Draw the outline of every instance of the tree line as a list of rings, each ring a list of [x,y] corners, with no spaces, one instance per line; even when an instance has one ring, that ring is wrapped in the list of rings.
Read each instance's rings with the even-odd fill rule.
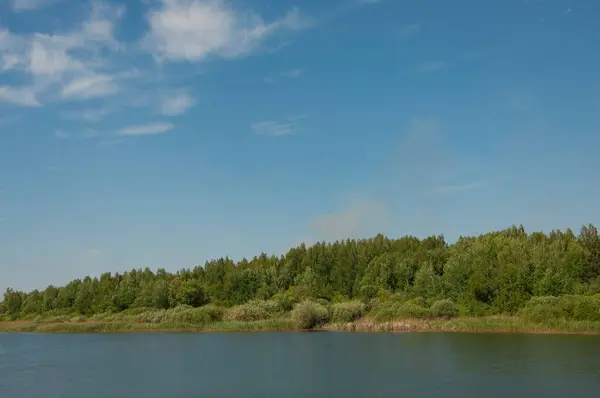
[[[63,286],[49,286],[43,291],[24,292],[7,289],[0,304],[0,316],[6,319],[26,318],[41,315],[78,314],[89,316],[96,314],[121,312],[133,308],[168,309],[183,305],[197,307],[211,303],[220,306],[229,307],[255,300],[281,299],[294,303],[310,298],[337,302],[380,299],[400,294],[408,298],[417,297],[430,302],[446,299],[456,303],[462,315],[516,314],[534,296],[592,295],[600,293],[600,236],[595,225],[582,226],[578,236],[572,230],[528,233],[520,226],[472,237],[461,237],[453,244],[448,244],[442,235],[420,239],[410,236],[391,239],[380,234],[369,239],[337,241],[333,243],[322,242],[309,246],[302,244],[279,257],[265,254],[236,262],[227,257],[209,261],[202,265],[172,273],[165,270],[136,269],[123,273],[104,273],[100,277],[76,279]]]

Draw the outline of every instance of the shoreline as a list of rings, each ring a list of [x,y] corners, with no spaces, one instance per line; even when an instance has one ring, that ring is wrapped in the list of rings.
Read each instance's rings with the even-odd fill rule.
[[[50,322],[20,321],[0,321],[0,333],[34,333],[38,334],[71,333],[75,334],[86,333],[240,333],[263,332],[332,332],[355,333],[486,333],[513,334],[551,334],[600,335],[600,322],[582,322],[558,320],[552,324],[544,325],[525,322],[516,317],[482,317],[478,318],[429,319],[402,319],[386,322],[375,322],[368,318],[346,323],[331,323],[310,329],[301,329],[288,319],[271,319],[259,321],[237,322],[216,322],[203,325],[185,324],[163,324],[96,321],[91,320],[80,322]]]

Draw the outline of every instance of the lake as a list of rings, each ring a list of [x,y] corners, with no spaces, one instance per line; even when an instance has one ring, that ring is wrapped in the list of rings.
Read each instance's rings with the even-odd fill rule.
[[[600,336],[441,333],[393,334],[300,332],[296,333],[239,333],[217,334],[151,333],[129,334],[0,334],[0,398],[104,398],[321,397],[325,398],[372,397],[521,397],[600,398]]]

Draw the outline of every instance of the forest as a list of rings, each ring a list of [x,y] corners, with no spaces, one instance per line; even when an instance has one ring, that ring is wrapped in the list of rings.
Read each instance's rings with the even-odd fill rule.
[[[393,239],[380,235],[367,239],[317,243],[308,247],[302,244],[279,257],[265,254],[235,262],[227,257],[209,261],[202,265],[172,273],[165,270],[136,269],[123,273],[105,273],[100,276],[73,280],[64,286],[48,286],[45,290],[26,292],[6,289],[0,306],[0,320],[39,320],[51,317],[79,317],[83,319],[106,319],[112,314],[137,314],[137,322],[152,322],[152,318],[196,310],[197,322],[223,319],[253,321],[291,312],[307,328],[330,321],[350,322],[367,315],[381,321],[406,317],[478,317],[500,315],[527,317],[539,322],[557,318],[584,321],[600,321],[600,236],[596,227],[589,225],[582,227],[577,236],[572,230],[527,233],[521,225],[473,237],[461,237],[450,245],[441,235],[420,239],[410,236]]]

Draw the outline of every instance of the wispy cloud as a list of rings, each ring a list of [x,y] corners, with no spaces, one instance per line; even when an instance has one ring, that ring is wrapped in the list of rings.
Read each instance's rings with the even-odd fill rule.
[[[75,98],[85,99],[115,93],[118,87],[113,81],[114,75],[118,73],[110,63],[112,56],[122,48],[114,36],[115,24],[123,17],[124,7],[105,4],[99,1],[92,1],[87,17],[73,29],[67,32],[53,33],[14,34],[7,30],[0,28],[0,71],[22,74],[23,80],[28,81],[28,86],[20,87],[5,87],[0,97],[1,100],[25,106],[39,105],[44,99]],[[17,7],[31,9],[49,2],[19,0]]]
[[[414,24],[403,27],[400,31],[399,30],[398,37],[402,40],[406,40],[413,36],[414,36],[420,32],[421,28],[420,24]]]
[[[98,144],[99,147],[111,147],[122,143],[124,141],[116,139],[118,140],[112,140],[100,141]]]
[[[120,129],[117,133],[119,135],[140,136],[138,135],[153,135],[165,133],[171,130],[175,127],[173,123],[166,123],[160,122],[158,123],[153,123],[142,125],[128,127]]]
[[[304,70],[300,68],[294,68],[281,72],[274,76],[268,76],[263,78],[264,83],[273,83],[280,78],[297,79],[301,77],[304,73]]]
[[[252,131],[253,129],[256,134],[272,136],[274,137],[288,135],[293,132],[293,123],[289,122],[265,121],[251,124]]]
[[[428,73],[438,71],[447,67],[448,65],[446,62],[442,61],[433,61],[435,62],[430,62],[423,65],[419,68],[421,72]]]
[[[293,133],[296,124],[300,121],[308,118],[308,114],[299,114],[286,117],[285,119],[281,121],[271,120],[259,122],[252,124],[251,128],[256,134],[277,137],[289,135]]]
[[[284,76],[288,77],[293,79],[298,78],[303,74],[303,70],[299,68],[295,68],[288,71],[284,72]]]
[[[166,116],[175,116],[183,114],[193,107],[195,103],[195,99],[187,92],[176,92],[165,96],[162,101],[160,108],[161,113]]]
[[[86,253],[87,255],[92,257],[96,257],[100,256],[104,254],[104,251],[100,249],[88,249]]]
[[[60,0],[8,0],[11,4],[12,8],[15,12],[32,11],[49,5]]]
[[[72,138],[85,139],[92,139],[98,137],[102,135],[98,130],[90,128],[86,128],[81,131],[74,133],[66,132],[62,130],[56,130],[53,134],[55,138],[60,139],[68,139]]]
[[[63,98],[87,99],[111,95],[117,93],[119,89],[118,85],[114,82],[114,77],[108,75],[92,74],[90,75],[76,78],[63,87],[61,94]]]
[[[332,241],[350,238],[363,238],[379,232],[384,228],[388,219],[388,212],[386,206],[382,203],[370,201],[356,201],[339,212],[335,212],[318,216],[309,223],[309,229],[318,240]]]
[[[302,16],[297,9],[292,9],[282,18],[266,23],[261,16],[251,11],[243,12],[234,9],[221,0],[162,0],[160,6],[150,11],[148,15],[150,30],[141,42],[143,47],[158,59],[171,60],[203,61],[210,56],[218,56],[224,58],[234,58],[249,54],[258,49],[265,40],[285,31],[295,31],[310,27],[313,23],[312,19]]]
[[[0,86],[0,101],[11,103],[17,105],[29,107],[36,107],[41,105],[37,98],[35,90],[28,87],[20,87]]]
[[[478,189],[484,187],[484,181],[474,181],[466,183],[460,184],[456,184],[444,185],[437,187],[433,190],[433,193],[438,194],[449,194]]]
[[[98,109],[83,109],[74,111],[66,111],[61,113],[62,118],[70,119],[79,120],[92,123],[98,122],[113,112],[108,108],[100,108]]]
[[[53,135],[54,135],[55,138],[60,139],[66,139],[70,137],[70,135],[69,134],[65,132],[60,130],[56,130]]]

